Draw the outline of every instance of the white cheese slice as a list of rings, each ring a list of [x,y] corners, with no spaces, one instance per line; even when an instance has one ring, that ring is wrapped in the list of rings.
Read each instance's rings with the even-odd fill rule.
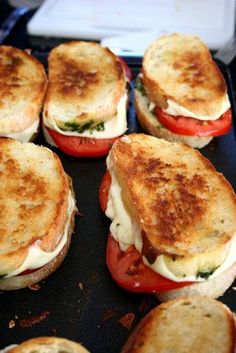
[[[55,249],[51,252],[46,252],[40,249],[40,241],[37,240],[29,249],[28,253],[24,261],[21,266],[17,269],[7,274],[4,278],[9,278],[17,275],[22,272],[26,270],[36,269],[41,267],[45,265],[54,259],[60,252],[63,248],[66,243],[68,235],[68,232],[70,224],[71,215],[75,208],[75,201],[70,191],[68,199],[67,220],[65,227],[64,232],[59,243]]]
[[[26,129],[22,131],[11,133],[5,134],[1,134],[1,138],[2,137],[12,138],[18,140],[22,142],[29,142],[34,134],[38,132],[39,123],[39,119],[36,119],[31,126],[30,126]]]
[[[141,253],[142,245],[142,239],[140,230],[129,214],[123,203],[121,193],[121,188],[115,174],[112,160],[109,153],[107,160],[107,167],[111,175],[112,181],[108,197],[108,202],[106,212],[106,214],[112,221],[110,228],[111,234],[118,243],[122,251],[126,251],[129,246],[134,245],[137,250]],[[178,277],[171,272],[168,268],[165,261],[166,255],[159,255],[154,263],[150,264],[144,255],[143,260],[145,264],[161,275],[176,282],[193,281],[201,282],[205,280],[204,278],[198,277],[194,274],[183,277]],[[210,279],[215,277],[230,267],[236,260],[236,234],[228,245],[228,251],[224,260],[220,266],[207,278]]]
[[[82,134],[75,131],[64,131],[59,128],[56,123],[54,119],[44,116],[43,121],[46,126],[58,132],[63,135],[69,136],[73,136],[93,138],[99,139],[110,138],[116,137],[124,134],[127,129],[126,107],[127,105],[128,96],[127,91],[121,98],[117,106],[117,114],[113,118],[109,120],[104,122],[104,130],[100,131],[92,130],[93,131],[85,130]]]
[[[200,120],[204,120],[208,121],[217,119],[223,114],[230,108],[230,103],[228,95],[226,94],[223,100],[220,108],[217,114],[207,115],[204,116],[195,114],[189,110],[170,99],[167,99],[168,108],[164,109],[162,110],[170,115],[177,116],[179,116],[177,115],[194,118]]]

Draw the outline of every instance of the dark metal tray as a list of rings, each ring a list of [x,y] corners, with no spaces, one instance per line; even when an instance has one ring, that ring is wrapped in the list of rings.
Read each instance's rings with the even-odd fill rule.
[[[72,177],[78,206],[82,215],[76,217],[75,228],[71,246],[67,256],[60,268],[48,278],[41,282],[38,290],[26,289],[17,291],[0,293],[0,348],[32,337],[46,335],[55,335],[65,337],[83,343],[85,347],[93,353],[118,353],[133,329],[144,315],[153,307],[160,302],[152,295],[130,293],[118,287],[112,280],[105,264],[105,250],[109,226],[109,222],[99,208],[98,191],[101,179],[106,169],[105,158],[93,159],[77,159],[68,157],[56,149],[67,173]],[[216,168],[226,176],[236,191],[236,150],[235,107],[230,74],[226,66],[221,63],[217,62],[226,79],[233,110],[234,126],[228,135],[217,138],[201,152],[212,161]],[[232,286],[220,300],[228,305],[232,310],[236,311],[236,293]],[[129,132],[140,131],[136,119],[131,95],[129,110]],[[135,77],[140,68],[141,60],[136,58],[125,58],[132,69]],[[46,64],[47,54],[33,53]],[[43,137],[39,136],[36,143],[45,144]],[[127,317],[130,328],[125,325]]]

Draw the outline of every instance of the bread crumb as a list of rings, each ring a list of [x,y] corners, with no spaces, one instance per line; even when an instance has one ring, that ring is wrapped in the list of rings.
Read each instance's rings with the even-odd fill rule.
[[[103,314],[102,322],[104,322],[114,317],[116,314],[115,310],[112,309],[108,309],[104,315]]]
[[[28,287],[30,290],[37,291],[41,288],[40,284],[36,283],[36,284],[29,285]]]
[[[82,282],[79,282],[78,285],[81,291],[82,289],[83,291],[84,287]]]
[[[10,320],[8,326],[10,329],[14,328],[16,324],[15,325],[15,320]]]
[[[125,328],[128,330],[130,330],[132,326],[133,321],[135,318],[135,314],[133,313],[128,313],[126,314],[119,319],[118,322],[119,323]]]
[[[44,312],[37,316],[31,318],[23,319],[19,320],[19,323],[20,327],[24,328],[28,328],[40,323],[42,321],[46,319],[49,315],[49,311],[44,311]]]

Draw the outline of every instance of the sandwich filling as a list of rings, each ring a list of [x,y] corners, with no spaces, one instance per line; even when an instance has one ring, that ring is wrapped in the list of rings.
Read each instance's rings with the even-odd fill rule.
[[[162,254],[158,255],[153,263],[150,263],[148,259],[143,255],[143,262],[155,272],[163,276],[164,277],[176,282],[195,281],[200,282],[208,279],[212,279],[230,267],[236,260],[236,236],[235,234],[228,243],[213,251],[202,253],[190,257],[181,257]],[[141,230],[137,223],[132,218],[125,206],[122,199],[121,187],[116,177],[112,160],[108,154],[107,163],[107,167],[110,173],[112,182],[109,193],[106,214],[112,221],[110,228],[111,234],[118,243],[122,251],[126,251],[130,245],[134,245],[137,250],[142,253],[143,242],[141,234]]]
[[[226,93],[222,101],[221,107],[220,107],[219,111],[215,114],[203,116],[201,115],[197,115],[179,104],[173,100],[171,99],[167,99],[167,104],[168,104],[167,108],[163,109],[164,112],[172,116],[180,116],[192,118],[204,121],[211,121],[219,119],[230,107],[231,105],[229,99],[228,94]],[[143,83],[142,74],[139,74],[137,80],[136,78],[135,88],[143,94],[141,95],[147,96],[147,101],[148,109],[151,113],[155,110],[156,106],[154,103],[149,100],[149,98],[146,93]]]
[[[44,115],[44,122],[45,126],[54,130],[63,135],[68,136],[72,136],[101,139],[111,138],[119,136],[125,133],[127,129],[126,108],[128,97],[128,95],[126,91],[118,103],[117,108],[117,112],[115,116],[103,122],[98,122],[90,121],[83,123],[79,125],[77,122],[71,121],[56,120],[56,119]]]
[[[205,121],[212,120],[216,120],[226,112],[230,107],[230,103],[228,95],[226,93],[223,100],[220,108],[217,114],[215,114],[204,116],[194,114],[194,113],[170,99],[167,99],[167,102],[168,106],[165,110],[164,108],[163,111],[170,115],[175,116],[182,116],[189,117],[200,120],[207,120]],[[155,104],[154,107],[152,108],[155,108]]]
[[[19,268],[7,274],[2,278],[8,278],[16,276],[21,273],[27,270],[31,270],[38,269],[49,263],[51,261],[59,254],[67,242],[69,229],[72,215],[75,209],[75,201],[72,195],[71,190],[68,197],[67,220],[65,226],[64,231],[60,238],[60,241],[56,247],[52,252],[47,252],[43,251],[40,247],[40,241],[38,240],[29,248],[28,253],[24,261]]]

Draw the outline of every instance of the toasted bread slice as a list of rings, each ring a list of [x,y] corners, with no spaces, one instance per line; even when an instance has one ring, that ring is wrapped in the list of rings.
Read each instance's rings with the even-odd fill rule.
[[[182,143],[171,143],[167,141],[143,134],[131,134],[116,141],[110,153],[110,158],[113,164],[113,168],[122,190],[123,202],[139,228],[142,239],[142,253],[152,264],[158,255],[163,254],[189,257],[204,253],[213,253],[217,250],[224,251],[236,232],[236,199],[233,189],[223,175],[217,172],[211,163],[196,150]]]
[[[144,86],[151,101],[163,109],[168,107],[168,103],[168,98],[194,114],[199,117],[204,116],[213,116],[218,114],[221,110],[225,100],[226,92],[226,85],[222,74],[213,60],[207,47],[201,41],[197,36],[175,34],[166,35],[157,40],[146,50],[143,61],[143,72]]]
[[[1,281],[9,280],[19,270],[29,254],[34,253],[38,249],[44,252],[43,256],[55,252],[60,243],[61,247],[60,253],[66,248],[66,244],[70,244],[70,237],[72,230],[75,206],[71,183],[63,168],[59,158],[48,149],[29,143],[21,143],[15,140],[1,138],[0,141],[1,150],[0,157],[0,177],[2,188],[2,194],[0,204],[1,213],[0,246],[0,275],[5,277]],[[48,262],[42,264],[42,253],[39,259],[39,265],[35,264],[31,265],[31,260],[27,260],[30,265],[29,269],[40,268]],[[51,272],[57,264],[55,264],[49,268]],[[68,233],[67,238],[63,238],[65,232]],[[33,257],[38,258],[34,254]]]
[[[49,56],[49,83],[44,110],[44,120],[51,119],[61,122],[69,122],[78,124],[91,121],[96,122],[109,120],[116,114],[118,102],[125,93],[126,84],[124,71],[118,59],[109,49],[101,47],[98,43],[78,41],[74,41],[60,45],[52,50]]]
[[[20,344],[13,348],[8,351],[10,353],[30,353],[34,352],[41,353],[62,353],[60,352],[69,353],[89,353],[87,349],[84,348],[81,344],[64,338],[54,337],[37,337],[28,340]]]
[[[45,71],[42,64],[37,59],[23,51],[14,47],[0,46],[0,132],[0,136],[11,137],[16,138],[22,141],[29,141],[36,132],[39,124],[39,115],[42,109],[45,94],[47,85],[47,79]]]
[[[0,92],[1,96],[0,105],[0,136],[4,136],[13,133],[22,132],[28,128],[37,121],[39,122],[39,116],[42,109],[44,92],[45,92],[45,82],[39,82],[34,84],[26,85],[6,85],[0,82]]]
[[[43,66],[36,58],[24,51],[15,47],[0,45],[0,83],[7,85],[29,85],[44,82],[46,79],[46,74]]]
[[[148,109],[149,99],[145,96],[139,91],[135,89],[134,93],[136,113],[137,113],[139,123],[144,131],[156,137],[165,139],[171,142],[182,142],[187,144],[192,147],[197,148],[202,148],[208,144],[212,139],[213,137],[186,136],[174,133],[169,130],[162,125],[154,114]]]
[[[189,297],[187,298],[182,298],[162,304],[154,309],[144,318],[130,337],[122,350],[122,353],[164,353],[168,352],[183,353],[187,352],[196,353],[235,353],[235,330],[236,328],[234,315],[227,306],[215,300],[204,297]]]

